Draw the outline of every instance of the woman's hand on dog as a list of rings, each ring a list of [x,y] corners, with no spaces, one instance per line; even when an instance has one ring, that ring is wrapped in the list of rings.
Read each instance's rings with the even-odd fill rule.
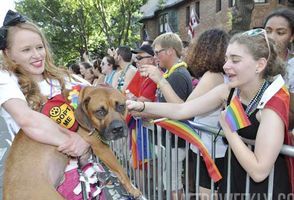
[[[75,157],[83,155],[89,150],[90,144],[87,143],[81,136],[76,133],[64,128],[61,128],[63,133],[67,134],[68,138],[68,140],[58,147],[57,150],[61,152],[70,156]]]

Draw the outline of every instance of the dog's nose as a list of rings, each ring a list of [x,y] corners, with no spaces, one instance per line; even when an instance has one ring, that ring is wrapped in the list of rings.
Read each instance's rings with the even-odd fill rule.
[[[125,128],[125,124],[121,121],[116,120],[112,122],[110,128],[111,126],[111,133],[114,134],[119,134],[123,133]]]
[[[103,134],[106,139],[109,140],[115,140],[119,139],[123,137],[126,137],[128,132],[127,130],[128,130],[126,125],[124,121],[117,120],[113,120],[106,129],[104,134]]]
[[[123,128],[121,125],[120,127],[116,127],[112,129],[112,133],[115,134],[122,133],[123,132]]]

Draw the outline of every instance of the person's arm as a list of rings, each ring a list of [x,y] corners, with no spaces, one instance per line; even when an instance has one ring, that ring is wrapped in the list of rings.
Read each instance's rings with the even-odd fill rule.
[[[256,138],[254,151],[250,150],[237,133],[231,131],[228,125],[225,121],[225,112],[227,111],[222,111],[220,119],[220,123],[222,127],[229,144],[237,159],[241,165],[249,175],[255,182],[260,182],[264,180],[269,174],[277,158],[283,144],[284,136],[284,130],[285,128],[282,119],[273,110],[269,109],[265,109],[261,111],[261,119]]]
[[[176,93],[173,89],[172,87],[167,80],[163,77],[162,77],[159,82],[158,85],[166,101],[172,103],[182,103],[184,102]]]
[[[105,79],[105,75],[101,73],[99,76],[96,84],[103,84]]]
[[[89,52],[85,51],[82,56],[84,62],[86,62],[91,63],[89,58],[88,53]]]
[[[134,77],[137,71],[137,70],[134,66],[130,66],[130,68],[127,72],[125,76],[124,84],[123,87],[122,91],[125,91],[128,87],[129,84]]]
[[[107,51],[107,54],[113,57],[115,56],[115,50],[113,46],[111,49],[110,47]]]
[[[223,83],[224,83],[224,79],[222,73],[217,73],[209,72],[209,71],[205,73],[203,75],[195,88],[189,96],[187,100],[185,101],[188,101],[198,97],[205,94],[211,90],[215,87]]]
[[[142,65],[144,66],[140,67],[140,71],[143,75],[147,76],[151,79],[157,84],[161,91],[164,97],[167,102],[176,103],[180,103],[184,102],[175,92],[172,87],[169,83],[162,75],[162,73],[157,66],[151,65]]]
[[[204,95],[189,101],[180,104],[172,103],[162,103],[140,102],[127,100],[127,108],[130,110],[143,111],[147,113],[158,115],[162,117],[165,117],[173,119],[188,119],[196,116],[202,114],[206,113],[222,105],[226,99],[229,93],[229,87],[225,84],[216,87],[212,90]]]
[[[86,80],[78,75],[74,74],[71,74],[71,81],[70,79],[69,83],[72,82],[76,82],[86,85],[90,85],[88,86],[92,85]]]
[[[61,127],[52,120],[46,116],[38,112],[32,110],[27,104],[24,100],[19,99],[15,98],[16,99],[10,99],[2,104],[3,108],[8,112],[24,132],[31,138],[39,142],[56,146],[59,146],[61,151],[72,156],[79,156],[83,154],[88,150],[89,144],[84,141],[79,135],[66,129]]]

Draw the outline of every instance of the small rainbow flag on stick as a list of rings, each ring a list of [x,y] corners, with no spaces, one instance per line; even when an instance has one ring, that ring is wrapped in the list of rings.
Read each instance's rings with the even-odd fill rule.
[[[215,182],[219,181],[222,177],[217,167],[211,157],[207,149],[199,136],[195,131],[195,130],[185,123],[183,122],[164,118],[162,119],[152,121],[156,124],[164,128],[170,132],[185,140],[194,145],[197,146],[203,157],[207,169],[210,176],[214,181]]]
[[[234,132],[240,129],[248,126],[252,124],[250,122],[248,118],[248,117],[245,112],[238,97],[236,95],[232,100],[230,104],[227,108],[227,110],[225,118],[226,121],[230,127],[230,129]]]

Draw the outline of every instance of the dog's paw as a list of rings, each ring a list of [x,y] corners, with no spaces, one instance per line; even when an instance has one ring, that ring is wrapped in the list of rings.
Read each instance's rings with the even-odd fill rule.
[[[137,200],[147,200],[147,198],[142,195],[136,198],[134,199]]]
[[[142,195],[141,191],[134,187],[131,189],[132,190],[128,192],[136,199],[138,199],[139,197],[139,200]]]

